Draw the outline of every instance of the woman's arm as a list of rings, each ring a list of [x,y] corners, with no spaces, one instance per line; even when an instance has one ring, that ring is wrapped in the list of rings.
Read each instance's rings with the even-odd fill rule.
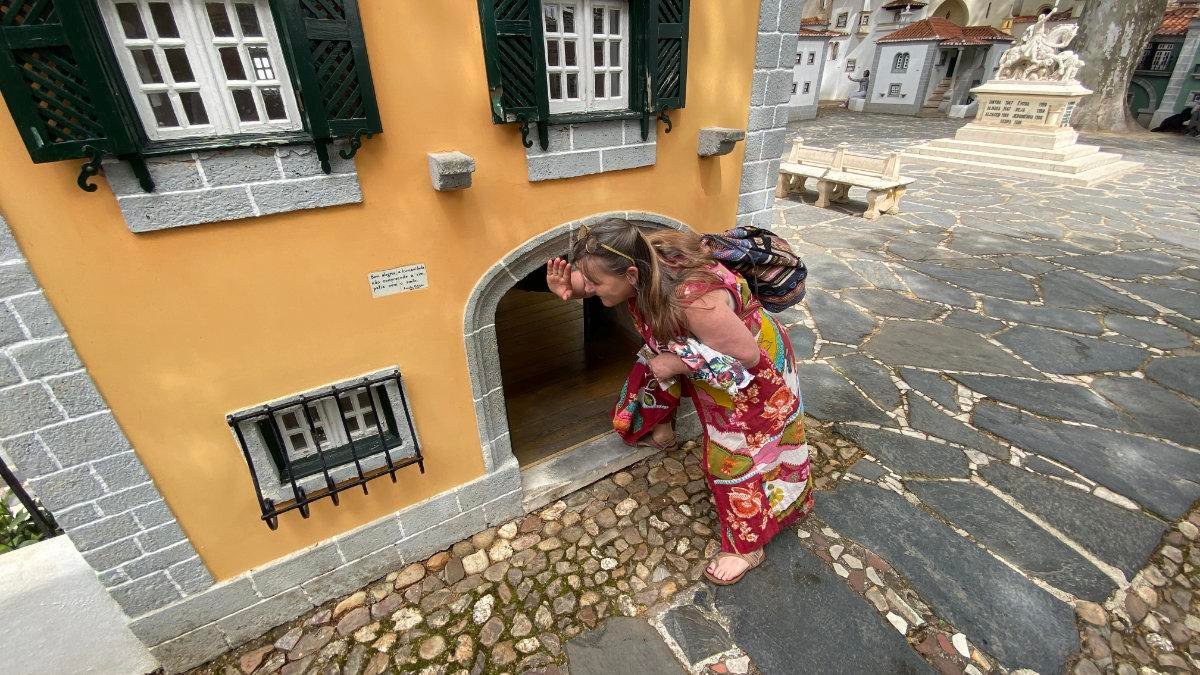
[[[745,366],[752,367],[758,364],[760,357],[760,349],[756,339],[733,310],[729,293],[723,289],[710,291],[693,302],[684,311],[688,330],[702,343],[717,351],[737,359]]]

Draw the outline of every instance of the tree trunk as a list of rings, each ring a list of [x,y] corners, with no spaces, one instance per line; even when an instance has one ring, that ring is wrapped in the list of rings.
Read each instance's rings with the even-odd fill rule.
[[[1124,132],[1142,129],[1131,117],[1126,104],[1126,93],[1147,42],[1160,25],[1168,0],[1090,0],[1086,5],[1079,22],[1079,33],[1071,46],[1085,62],[1080,74],[1081,84],[1093,90],[1093,94],[1083,99],[1072,117],[1072,122],[1079,130]]]

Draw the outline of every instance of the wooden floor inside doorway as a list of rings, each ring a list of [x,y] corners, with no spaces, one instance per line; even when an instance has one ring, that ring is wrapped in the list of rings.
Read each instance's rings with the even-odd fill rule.
[[[496,326],[512,448],[521,466],[525,468],[611,430],[610,413],[631,366],[639,344],[613,319],[593,321],[590,339],[585,340],[583,301],[565,302],[549,293],[512,290],[507,293],[498,305]],[[608,310],[603,313],[611,318],[615,312]]]

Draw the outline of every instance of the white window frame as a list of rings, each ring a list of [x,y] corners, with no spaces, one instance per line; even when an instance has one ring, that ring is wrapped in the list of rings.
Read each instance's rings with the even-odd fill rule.
[[[860,13],[859,27],[869,27],[871,14],[867,10]]]
[[[894,56],[892,64],[892,73],[907,73],[910,62],[911,56],[909,52],[900,52]]]
[[[815,65],[816,57],[816,51],[812,52],[808,52],[807,60],[806,61],[806,65]]]
[[[148,8],[152,0],[100,0],[99,7],[121,71],[149,140],[221,136],[249,133],[297,131],[303,127],[277,31],[267,0],[158,0],[171,6],[179,38],[159,38]],[[251,79],[231,82],[227,80],[218,49],[223,46],[237,46],[247,78],[255,72],[248,55],[248,47],[265,47],[271,60],[275,79],[259,81]],[[147,34],[145,39],[129,39],[125,36],[116,7],[118,3],[136,4]],[[205,7],[208,2],[225,4],[235,36],[231,38],[217,38],[213,34]],[[186,53],[195,83],[175,83],[163,48],[181,48]],[[132,52],[135,48],[151,50],[163,83],[142,83]],[[151,93],[167,94],[179,127],[160,127],[147,97]],[[234,89],[251,89],[260,121],[243,123],[238,114],[232,93]],[[190,124],[179,97],[184,92],[198,92],[204,105],[209,124]],[[252,4],[255,8],[262,37],[244,37],[235,10],[235,4]],[[286,120],[268,120],[260,91],[267,87],[278,87],[287,116]]]
[[[564,100],[549,99],[549,112],[553,114],[624,110],[629,108],[629,82],[631,37],[629,24],[630,4],[627,0],[543,0],[541,17],[544,37],[543,48],[547,65],[547,96],[551,93],[550,78],[562,75],[561,90]],[[605,66],[596,66],[594,53],[595,41],[593,10],[602,9],[606,16],[604,37],[616,36],[608,25],[612,9],[619,9],[621,18],[619,30],[621,65],[618,69],[611,66],[610,38],[605,40]],[[596,96],[595,77],[598,73],[608,74],[619,71],[621,95],[616,97],[608,96],[601,98]],[[575,33],[563,33],[561,9],[569,6],[575,13]],[[558,31],[548,31],[545,27],[546,6],[558,7]],[[567,98],[566,74],[575,73],[578,79],[576,98]],[[559,41],[559,65],[551,66],[547,47],[550,40]],[[576,66],[566,66],[566,45],[567,41],[575,41]],[[607,88],[611,88],[611,75],[605,78]]]
[[[856,72],[857,63],[857,59],[847,59],[845,71],[848,73],[852,73]]]
[[[902,88],[901,84],[897,83],[893,83],[889,85],[887,96],[890,97],[902,97]]]
[[[810,92],[811,88],[811,81],[807,81],[803,83],[803,88],[802,92],[803,94],[807,94]]]
[[[325,440],[320,443],[320,448],[325,451],[349,444],[351,439],[356,440],[379,435],[374,424],[366,425],[366,414],[373,412],[368,408],[362,408],[356,399],[362,388],[347,391],[339,393],[338,398],[349,400],[351,410],[343,412],[331,396],[308,403],[310,417],[313,427],[318,428],[325,434]],[[317,445],[300,406],[296,405],[274,412],[274,418],[284,442],[284,449],[290,462],[310,457],[317,451]],[[374,387],[367,388],[372,400],[380,427],[384,433],[396,433],[388,425],[386,415],[381,415],[384,407]],[[290,430],[282,419],[289,414],[295,414],[300,428]],[[343,427],[338,415],[348,422],[351,418],[355,419],[358,429],[346,433],[350,426]],[[305,447],[297,447],[292,437],[298,435],[303,437]]]
[[[835,27],[838,28],[843,28],[847,27],[848,23],[849,16],[849,12],[842,12],[837,15]]]
[[[1150,70],[1155,71],[1163,71],[1167,70],[1170,59],[1174,51],[1172,44],[1164,43],[1157,46],[1151,60],[1150,66]]]

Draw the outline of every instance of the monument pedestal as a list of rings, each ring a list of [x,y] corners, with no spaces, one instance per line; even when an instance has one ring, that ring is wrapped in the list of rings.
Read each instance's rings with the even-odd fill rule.
[[[905,160],[1046,180],[1069,185],[1089,186],[1115,177],[1139,167],[1139,163],[1122,160],[1119,154],[1101,152],[1097,146],[1077,144],[1078,134],[1069,126],[1071,114],[1081,98],[1092,92],[1076,82],[1014,81],[994,80],[971,90],[976,96],[978,107],[975,119],[958,130],[953,139],[939,139],[909,148],[905,154]]]

